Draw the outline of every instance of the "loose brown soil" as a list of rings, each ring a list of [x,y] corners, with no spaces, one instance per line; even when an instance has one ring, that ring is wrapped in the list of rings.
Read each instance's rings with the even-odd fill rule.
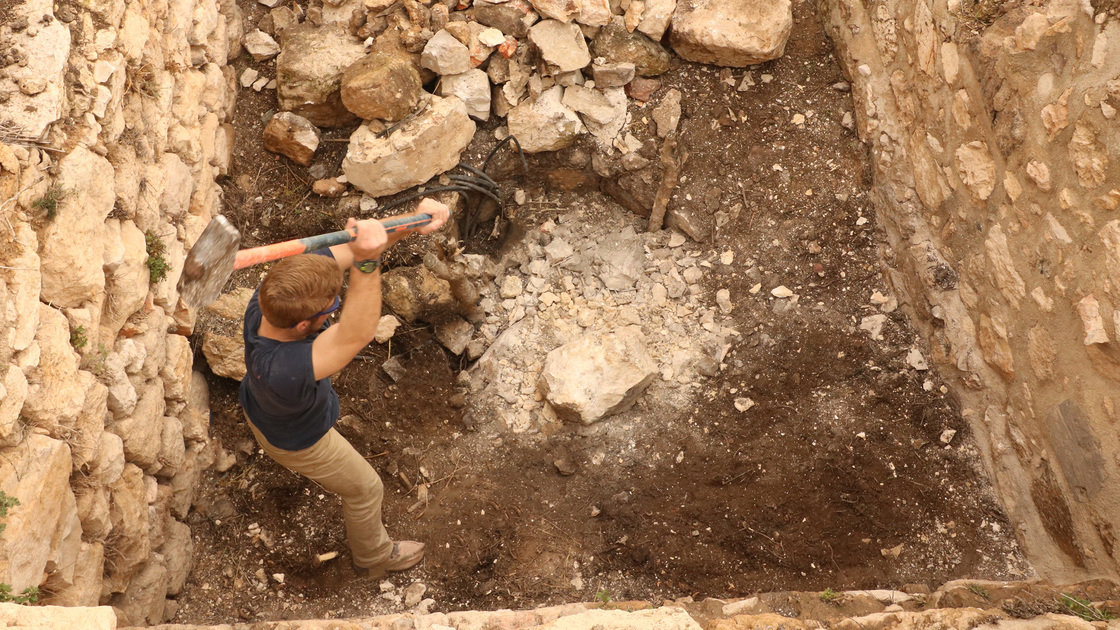
[[[191,520],[197,559],[175,621],[193,623],[367,615],[402,610],[401,593],[413,581],[424,582],[434,610],[518,608],[573,601],[741,596],[776,589],[824,590],[938,584],[953,578],[1014,578],[1029,571],[984,477],[969,431],[935,372],[909,368],[905,355],[921,344],[901,308],[890,313],[879,341],[858,328],[861,318],[879,311],[868,302],[873,291],[890,292],[882,279],[867,152],[856,136],[839,125],[850,98],[830,86],[843,79],[808,2],[795,2],[796,26],[784,58],[751,70],[757,85],[741,93],[722,79],[743,75],[680,62],[647,107],[634,107],[633,133],[643,140],[655,137],[649,111],[669,86],[685,92],[680,142],[690,155],[673,203],[728,212],[712,242],[685,245],[701,258],[731,250],[737,262],[706,269],[705,301],[724,287],[734,296],[733,326],[741,333],[718,375],[705,381],[689,410],[673,413],[645,399],[630,413],[587,427],[566,424],[559,432],[514,434],[452,405],[465,360],[448,355],[423,325],[397,332],[391,350],[409,370],[407,380],[393,386],[379,367],[390,348],[371,346],[335,379],[346,421],[339,428],[375,466],[386,483],[385,519],[392,536],[426,541],[429,555],[419,568],[391,578],[392,591],[352,580],[338,499],[259,454],[242,419],[234,381],[212,377],[212,431],[239,459],[226,473],[209,473]],[[308,170],[263,151],[259,137],[265,112],[275,107],[275,95],[244,90],[238,107],[235,170],[225,186],[227,211],[251,245],[338,228],[337,203],[310,194]],[[641,230],[644,220],[625,213],[595,191],[587,144],[555,155],[530,156],[530,179],[519,181],[515,169],[495,165],[507,200],[521,187],[534,202],[517,208],[511,239],[488,241],[489,225],[465,243],[467,252],[497,255],[520,246],[517,236],[578,207],[605,208]],[[462,161],[479,166],[492,145],[494,121],[484,125]],[[328,141],[318,158],[334,175],[346,143]],[[766,293],[784,284],[800,296],[797,308]],[[393,264],[417,264],[419,242],[395,253]],[[311,555],[336,550],[343,555],[320,568],[311,568]],[[411,486],[424,477],[431,485],[426,506]],[[757,404],[745,414],[735,409],[734,399],[747,396]],[[249,24],[261,16],[261,6],[244,4]],[[245,286],[258,281],[259,268],[236,279]],[[939,439],[946,428],[958,431],[948,446]],[[264,530],[268,545],[249,531],[254,523]],[[344,140],[350,130],[335,130],[326,137]]]

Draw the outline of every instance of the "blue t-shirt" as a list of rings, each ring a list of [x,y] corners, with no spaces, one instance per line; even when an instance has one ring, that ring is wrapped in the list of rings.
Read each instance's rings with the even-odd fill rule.
[[[302,340],[284,342],[260,336],[258,331],[263,316],[259,307],[259,286],[247,306],[244,319],[245,364],[247,372],[240,385],[239,400],[251,422],[274,447],[290,451],[301,450],[312,446],[334,426],[339,416],[339,399],[328,377],[317,381],[313,377],[312,342],[329,324],[329,319],[319,331]],[[329,250],[320,250],[312,253],[333,257]]]

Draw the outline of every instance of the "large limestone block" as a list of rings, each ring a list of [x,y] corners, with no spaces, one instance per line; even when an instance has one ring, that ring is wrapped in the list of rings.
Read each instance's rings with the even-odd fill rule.
[[[183,335],[171,334],[167,338],[167,347],[166,360],[159,373],[164,382],[164,394],[167,399],[177,401],[185,401],[192,373],[193,355],[189,339]]]
[[[82,528],[83,537],[89,540],[104,541],[111,531],[112,525],[110,514],[110,495],[106,486],[98,485],[90,487],[82,488],[76,496],[78,515]]]
[[[194,185],[194,181],[190,167],[185,164],[179,156],[173,153],[165,153],[161,156],[160,165],[165,174],[163,191],[160,200],[160,209],[163,215],[170,218],[179,218],[187,211]]]
[[[38,236],[27,223],[16,222],[15,227],[15,236],[9,246],[14,253],[3,264],[11,268],[6,270],[7,298],[0,298],[10,300],[7,307],[0,300],[0,312],[9,309],[16,316],[6,332],[8,344],[12,350],[17,352],[25,349],[32,343],[39,326],[39,311],[38,306],[41,290],[40,258],[38,254]]]
[[[164,622],[164,611],[168,582],[168,572],[161,554],[153,553],[133,579],[125,592],[118,594],[112,598],[111,603],[117,615],[118,623],[129,626],[155,625]]]
[[[351,64],[365,56],[365,48],[361,41],[349,35],[346,25],[336,23],[320,27],[306,23],[293,26],[284,30],[281,38],[282,50],[276,62],[278,88],[277,92],[280,109],[298,114],[320,127],[345,126],[356,121],[357,117],[343,106],[340,90],[343,73]]]
[[[535,100],[527,99],[511,110],[507,118],[509,132],[517,138],[523,151],[527,153],[534,153],[559,150],[571,145],[585,129],[577,113],[562,103],[563,87],[555,86],[544,92]]]
[[[75,564],[73,577],[67,582],[52,579],[49,583],[50,594],[42,600],[52,606],[83,607],[96,607],[99,602],[105,561],[103,544],[99,542],[87,543],[83,542]],[[50,628],[101,628],[96,621],[87,623],[82,619],[83,625],[77,626],[60,625],[60,620],[52,619]]]
[[[100,263],[103,257],[102,245],[103,223],[113,209],[115,200],[113,167],[105,158],[80,146],[59,161],[59,174],[55,184],[66,192],[58,203],[54,219],[46,222],[40,232],[40,255],[42,272],[42,300],[58,307],[78,307],[98,299],[105,287],[105,277]]]
[[[76,608],[61,606],[27,606],[2,602],[0,606],[0,623],[7,627],[18,628],[50,628],[54,630],[117,630],[117,619],[111,607],[107,606]]]
[[[553,350],[547,355],[538,386],[558,415],[565,420],[577,420],[585,424],[590,424],[605,417],[628,409],[657,375],[657,365],[650,355],[639,326],[628,326],[610,332],[589,334]]]
[[[160,469],[159,457],[162,447],[163,421],[165,406],[162,380],[155,379],[146,383],[141,389],[138,401],[133,412],[118,419],[106,428],[122,438],[126,460],[153,474]]]
[[[109,565],[106,575],[106,585],[111,593],[124,592],[129,583],[149,557],[151,553],[149,533],[149,512],[143,472],[134,464],[126,464],[119,480],[110,486],[111,498],[110,516],[113,528],[113,542],[112,547],[115,561]]]
[[[350,183],[372,196],[378,197],[393,194],[423,183],[458,164],[460,155],[473,138],[475,127],[463,102],[456,98],[443,98],[432,95],[430,104],[422,113],[387,136],[380,139],[367,125],[362,125],[351,135],[347,154],[343,162],[343,170]]]
[[[579,70],[590,64],[591,58],[584,35],[577,24],[565,23],[555,20],[544,20],[530,28],[529,37],[530,42],[539,49],[542,58],[551,68],[560,73]]]
[[[241,380],[246,372],[244,360],[243,315],[254,292],[246,287],[221,296],[214,304],[207,307],[207,311],[225,320],[227,325],[223,329],[232,330],[234,334],[226,335],[212,329],[205,333],[202,347],[203,353],[212,372],[219,376]]]
[[[69,485],[70,469],[70,450],[64,442],[36,434],[30,434],[20,445],[0,451],[0,490],[19,500],[20,504],[9,511],[4,532],[0,539],[0,582],[11,584],[13,592],[18,593],[31,586],[39,586],[48,563],[58,550],[52,547],[59,529],[78,525],[76,502]]]
[[[210,443],[194,442],[187,447],[183,463],[178,473],[170,482],[172,493],[170,504],[170,514],[177,518],[185,519],[197,494],[202,471],[213,462],[213,452]]]
[[[79,357],[70,344],[71,332],[65,316],[59,311],[44,304],[39,304],[40,326],[36,339],[39,345],[40,355],[38,365],[28,372],[28,394],[22,410],[23,416],[32,423],[45,428],[53,434],[58,434],[59,427],[72,425],[82,407],[86,393],[94,380],[92,374],[79,370]]]
[[[200,372],[196,371],[191,374],[186,400],[186,404],[179,417],[183,425],[183,431],[184,439],[191,441],[207,441],[209,437],[209,397],[208,384],[204,375]]]
[[[491,106],[491,98],[490,81],[485,71],[475,68],[460,74],[444,76],[440,82],[440,95],[446,97],[453,96],[464,102],[471,117],[480,121],[486,121],[489,117]]]
[[[0,383],[0,447],[13,446],[19,443],[23,436],[23,429],[19,422],[21,410],[26,399],[28,391],[28,385],[26,377],[21,369],[14,365],[0,367],[5,371]]]
[[[91,468],[91,476],[95,477],[99,482],[106,485],[115,483],[121,477],[126,463],[123,448],[123,442],[120,437],[108,430],[101,433],[101,445],[97,452],[97,457]]]
[[[160,465],[159,476],[164,477],[170,477],[176,474],[182,465],[184,459],[185,447],[182,423],[178,418],[165,416],[162,423],[160,451],[158,457]]]
[[[146,264],[147,258],[145,235],[132,220],[124,220],[119,223],[119,241],[122,254],[119,262],[112,269],[107,271],[106,282],[106,291],[110,298],[106,300],[101,316],[101,340],[115,340],[126,320],[143,306],[149,290],[150,271]]]
[[[72,431],[67,440],[71,447],[74,472],[87,473],[97,458],[102,442],[102,435],[106,422],[112,418],[107,408],[108,388],[100,382],[94,381],[86,394],[82,408],[77,417]]]
[[[793,24],[791,0],[680,0],[673,15],[670,42],[673,48],[681,57],[690,61],[733,67],[743,67],[775,59],[782,55]]]
[[[193,540],[189,526],[173,519],[168,521],[166,531],[166,539],[160,551],[165,557],[168,574],[168,583],[167,594],[173,596],[178,595],[182,590],[191,569],[193,561]]]

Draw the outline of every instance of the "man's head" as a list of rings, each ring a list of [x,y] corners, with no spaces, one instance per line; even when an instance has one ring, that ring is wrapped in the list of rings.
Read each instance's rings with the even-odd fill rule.
[[[290,328],[329,309],[341,290],[344,275],[333,258],[325,256],[304,254],[286,258],[276,263],[268,273],[260,288],[259,299],[262,314],[270,324],[279,328]]]

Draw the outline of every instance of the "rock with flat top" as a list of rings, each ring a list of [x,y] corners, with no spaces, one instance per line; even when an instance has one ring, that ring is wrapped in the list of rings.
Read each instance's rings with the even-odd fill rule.
[[[563,87],[555,86],[544,92],[535,100],[527,99],[512,109],[507,116],[508,132],[517,138],[523,150],[527,153],[536,153],[546,151],[554,151],[570,146],[584,129],[577,113],[562,103]]]
[[[676,53],[686,60],[730,67],[744,67],[782,57],[793,23],[791,0],[680,0],[675,9],[671,23],[670,43]]]
[[[440,75],[451,75],[463,73],[471,68],[470,49],[447,30],[440,30],[426,44],[421,55],[421,66]]]
[[[486,72],[476,68],[473,68],[461,74],[444,76],[440,83],[440,96],[455,96],[465,103],[469,115],[476,120],[484,121],[489,118],[491,106],[491,87],[489,78]]]
[[[264,142],[266,150],[284,155],[299,164],[306,166],[310,165],[320,142],[320,132],[311,122],[304,118],[291,112],[277,112],[266,126],[264,132]]]
[[[457,165],[460,155],[473,138],[475,127],[463,102],[455,97],[443,98],[432,95],[430,104],[419,114],[387,136],[381,137],[367,125],[362,125],[351,135],[347,154],[341,165],[349,183],[373,197],[393,194],[423,183]]]
[[[257,62],[266,61],[275,57],[281,52],[279,44],[268,34],[260,30],[256,30],[244,36],[243,41],[244,47]]]
[[[423,92],[419,71],[407,58],[389,53],[373,53],[362,58],[346,69],[342,76],[340,94],[342,102],[347,109],[364,120],[382,120],[392,122],[401,120],[414,110]]]
[[[555,20],[545,20],[534,25],[529,32],[529,41],[540,50],[541,58],[558,72],[569,72],[582,69],[590,64],[591,60],[586,41],[578,24],[566,23]]]
[[[608,332],[592,333],[552,350],[546,357],[538,387],[561,419],[578,422],[587,425],[630,408],[657,375],[657,365],[650,355],[639,326],[631,325]]]
[[[318,127],[335,127],[353,124],[358,118],[343,105],[340,92],[343,74],[351,65],[366,55],[364,44],[349,34],[346,24],[331,23],[321,27],[308,23],[288,27],[281,35],[282,50],[276,61],[277,96],[280,108],[302,116]]]

